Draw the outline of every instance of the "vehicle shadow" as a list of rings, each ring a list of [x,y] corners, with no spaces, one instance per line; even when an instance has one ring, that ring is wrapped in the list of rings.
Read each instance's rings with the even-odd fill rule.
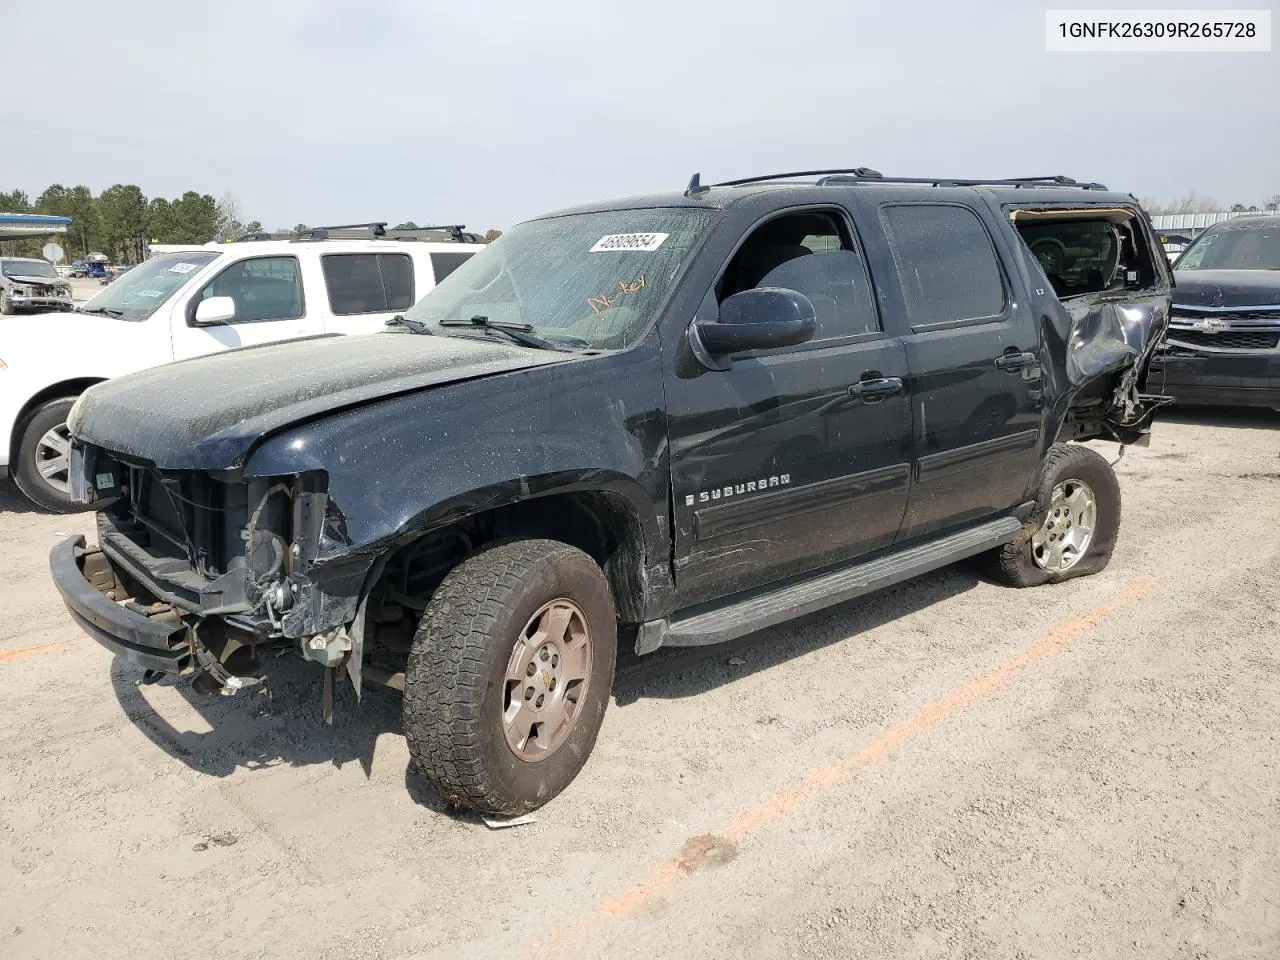
[[[680,698],[693,696],[721,685],[769,669],[791,659],[876,628],[972,589],[982,582],[977,561],[961,562],[911,581],[746,636],[730,642],[704,647],[664,648],[644,657],[637,657],[625,646],[620,651],[614,687],[615,703],[622,708],[645,698]]]
[[[186,678],[166,678],[151,686],[141,686],[141,671],[115,660],[111,668],[111,684],[122,710],[135,727],[162,751],[201,773],[223,779],[240,770],[252,771],[287,765],[297,767],[324,764],[340,767],[354,760],[370,776],[376,743],[383,733],[402,735],[400,694],[375,686],[366,686],[359,704],[344,674],[335,687],[334,725],[324,724],[321,707],[322,683],[318,668],[290,655],[268,663],[269,696],[246,690],[232,697],[198,693]],[[624,642],[613,693],[618,707],[625,707],[647,697],[689,697],[873,628],[974,588],[980,581],[975,563],[959,564],[853,602],[720,645],[701,648],[666,649],[638,659]],[[461,820],[474,821],[474,815],[445,802],[411,763],[405,771],[405,786],[417,804]]]
[[[14,513],[51,516],[52,514],[28,500],[18,489],[11,479],[0,479],[0,514]]]

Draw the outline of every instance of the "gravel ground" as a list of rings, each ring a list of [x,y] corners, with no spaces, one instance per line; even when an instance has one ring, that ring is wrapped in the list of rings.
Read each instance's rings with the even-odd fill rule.
[[[45,554],[60,533],[87,530],[88,520],[29,513],[10,484],[0,484],[0,703],[0,957],[75,958],[725,957],[1207,958],[1280,956],[1280,590],[1280,417],[1210,413],[1172,417],[1117,466],[1125,496],[1123,533],[1111,566],[1100,576],[1025,592],[996,587],[962,565],[822,615],[717,649],[667,652],[624,665],[596,752],[575,784],[528,825],[500,830],[443,809],[409,767],[394,694],[371,691],[359,711],[345,694],[332,730],[319,723],[319,678],[285,659],[273,699],[203,699],[175,683],[145,687],[70,624],[45,574]]]

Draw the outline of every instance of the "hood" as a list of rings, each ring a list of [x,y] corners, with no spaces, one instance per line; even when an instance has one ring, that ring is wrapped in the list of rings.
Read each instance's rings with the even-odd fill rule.
[[[31,275],[23,275],[5,274],[5,278],[16,283],[61,286],[70,288],[70,284],[64,279],[60,277],[54,277]]]
[[[531,349],[488,339],[382,332],[365,335],[330,335],[239,349],[156,367],[98,384],[81,395],[68,420],[74,436],[119,454],[143,459],[163,469],[228,469],[241,465],[256,442],[285,427],[354,406],[444,384],[570,360],[571,354]]]
[[[1280,271],[1264,270],[1187,270],[1175,272],[1176,285],[1173,291],[1174,306],[1209,310],[1280,306]]]
[[[64,359],[69,353],[90,352],[102,352],[104,343],[111,343],[141,325],[127,322],[106,315],[81,313],[73,310],[24,313],[0,318],[0,358],[13,366],[16,360],[48,363],[48,358],[56,349]]]

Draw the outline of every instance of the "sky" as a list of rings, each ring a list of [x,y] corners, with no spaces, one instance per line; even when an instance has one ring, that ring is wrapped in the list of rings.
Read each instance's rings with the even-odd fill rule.
[[[1007,177],[1063,173],[1148,197],[1170,199],[1192,191],[1230,203],[1260,204],[1280,191],[1280,53],[1047,53],[1043,6],[1020,0],[858,2],[854,0],[645,0],[644,4],[589,0],[213,0],[207,3],[0,0],[0,22],[11,41],[0,48],[0,190],[24,189],[34,197],[47,185],[137,183],[148,196],[176,196],[186,190],[237,197],[243,218],[273,228],[373,220],[460,223],[482,231],[579,202],[685,186],[696,170],[705,182],[787,170],[865,166],[901,176]],[[1201,9],[1275,6],[1276,1],[1164,3],[1159,7]]]

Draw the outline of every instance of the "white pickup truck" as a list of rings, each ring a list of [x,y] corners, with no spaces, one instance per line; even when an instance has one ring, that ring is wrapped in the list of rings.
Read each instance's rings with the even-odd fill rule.
[[[339,228],[318,228],[293,239],[253,239],[156,254],[124,274],[74,311],[0,317],[0,477],[7,471],[28,499],[49,511],[75,511],[68,493],[69,438],[65,420],[77,396],[94,383],[157,365],[219,351],[323,334],[371,333],[408,308],[484,244],[459,226],[388,232],[382,223]]]

